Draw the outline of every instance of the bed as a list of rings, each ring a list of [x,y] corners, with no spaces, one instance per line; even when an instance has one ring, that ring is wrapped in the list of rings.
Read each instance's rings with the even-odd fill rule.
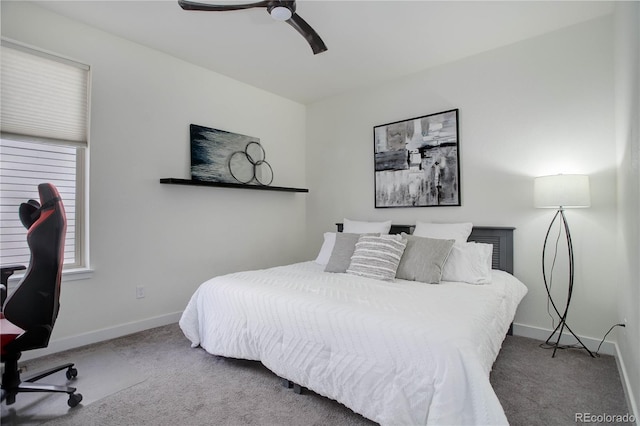
[[[254,271],[239,272],[213,278],[203,283],[192,296],[179,322],[181,329],[194,347],[199,346],[213,355],[259,361],[278,376],[341,403],[367,418],[383,425],[446,424],[509,424],[489,381],[489,374],[521,300],[527,292],[525,285],[513,276],[513,228],[474,227],[469,242],[492,245],[489,282],[480,285],[444,280],[434,285],[401,279],[386,281],[345,273],[325,273],[325,265],[312,261]],[[390,234],[412,233],[414,226],[392,225]]]

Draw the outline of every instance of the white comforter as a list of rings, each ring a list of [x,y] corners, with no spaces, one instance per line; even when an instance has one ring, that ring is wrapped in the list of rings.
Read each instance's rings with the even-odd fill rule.
[[[310,261],[266,270],[242,272],[214,278],[202,284],[192,297],[180,320],[181,329],[194,346],[200,345],[211,354],[259,361],[276,374],[342,403],[356,412],[383,425],[446,424],[508,424],[504,412],[489,382],[489,374],[518,304],[527,291],[525,285],[506,272],[494,270],[492,285],[478,285],[450,282],[433,285],[406,281],[386,282],[344,274],[325,273],[322,266]]]

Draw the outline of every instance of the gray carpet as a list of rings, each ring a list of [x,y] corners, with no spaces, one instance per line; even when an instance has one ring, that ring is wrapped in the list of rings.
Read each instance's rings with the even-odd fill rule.
[[[605,355],[592,359],[584,349],[572,349],[558,350],[555,357],[551,357],[553,351],[549,349],[541,349],[538,341],[516,336],[509,336],[505,341],[491,373],[491,382],[510,422],[513,425],[563,425],[576,424],[576,414],[587,413],[594,415],[616,415],[633,414],[627,407],[624,392],[614,357]]]
[[[47,426],[134,425],[370,425],[374,424],[336,402],[309,392],[299,395],[282,386],[280,379],[256,362],[226,359],[210,355],[199,348],[193,350],[177,325],[173,324],[33,361],[29,364],[57,363],[60,359],[70,360],[107,353],[118,354],[122,369],[138,383],[133,385],[124,382],[119,391],[109,393],[97,400],[85,399],[81,405],[73,409],[66,409],[66,395],[53,395],[65,409],[63,413],[47,413],[44,405],[39,415],[25,414],[25,424],[33,424],[33,418],[40,418]],[[614,358],[608,356],[592,359],[584,352],[565,350],[552,359],[549,351],[539,348],[536,341],[519,337],[508,337],[494,367],[491,381],[512,425],[557,425],[574,424],[575,412],[618,414],[628,413]],[[85,375],[111,384],[120,367],[110,363],[81,369],[79,364],[78,389],[83,394],[90,390],[82,388],[81,377]],[[17,409],[10,419],[15,424],[21,424],[22,412]]]
[[[116,352],[106,347],[97,348],[89,346],[72,353],[68,361],[74,363],[79,372],[99,372],[99,374],[80,374],[76,379],[68,380],[65,375],[66,369],[41,380],[42,383],[75,386],[83,397],[82,404],[86,406],[105,397],[142,382],[147,378],[141,371],[128,363],[124,355]],[[25,426],[38,425],[67,414],[71,409],[66,402],[68,398],[66,394],[44,393],[25,393],[17,395],[15,403],[9,406],[2,404],[2,426],[21,425]],[[66,353],[30,361],[25,375],[44,371],[48,368],[67,363]]]

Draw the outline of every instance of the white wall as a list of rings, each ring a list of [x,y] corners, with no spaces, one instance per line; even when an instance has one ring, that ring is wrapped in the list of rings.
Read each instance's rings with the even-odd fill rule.
[[[413,223],[417,220],[440,222],[471,221],[478,225],[515,226],[515,273],[530,289],[518,311],[516,321],[532,330],[553,328],[546,312],[546,299],[540,264],[542,241],[554,211],[532,208],[532,180],[535,176],[559,173],[585,173],[591,176],[592,205],[590,209],[567,211],[576,257],[576,277],[568,324],[577,334],[599,340],[618,317],[616,309],[616,166],[613,106],[612,20],[607,17],[572,27],[432,69],[383,85],[338,96],[307,106],[307,180],[310,190],[307,212],[310,245],[309,256],[313,256],[320,246],[322,232],[334,229],[333,223],[344,218],[367,220],[391,219],[396,223]],[[374,209],[373,160],[373,126],[459,107],[462,207]],[[566,276],[558,266],[555,287],[561,294],[566,291]]]
[[[97,336],[106,337],[165,321],[175,321],[197,286],[211,276],[244,269],[257,268],[298,261],[305,244],[306,194],[160,185],[159,177],[189,178],[190,174],[189,123],[260,137],[275,173],[274,185],[305,187],[305,107],[301,105],[64,18],[32,5],[16,2],[2,2],[2,35],[91,65],[92,97],[90,147],[90,214],[91,262],[95,272],[92,279],[63,283],[60,314],[52,338],[54,342],[85,343]],[[136,300],[136,285],[146,286],[146,298]]]
[[[618,290],[619,321],[626,321],[627,327],[618,331],[619,357],[623,366],[623,377],[632,393],[630,402],[637,417],[640,404],[640,315],[639,311],[640,297],[640,134],[640,2],[618,2],[615,9],[615,44],[616,134],[618,170],[618,193],[619,255],[618,264],[620,275]]]

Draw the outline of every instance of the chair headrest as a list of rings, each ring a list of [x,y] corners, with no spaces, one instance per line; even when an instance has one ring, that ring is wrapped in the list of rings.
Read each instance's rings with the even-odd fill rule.
[[[25,228],[30,229],[33,224],[39,219],[42,211],[49,209],[55,206],[57,202],[61,202],[61,199],[57,190],[52,184],[46,183],[38,184],[38,189],[40,197],[41,203],[35,200],[31,199],[25,203],[21,203],[19,210],[19,216],[22,223]]]
[[[19,216],[22,223],[24,227],[28,229],[37,221],[40,216],[41,208],[40,210],[41,205],[38,201],[30,199],[25,203],[21,203],[19,210]]]

